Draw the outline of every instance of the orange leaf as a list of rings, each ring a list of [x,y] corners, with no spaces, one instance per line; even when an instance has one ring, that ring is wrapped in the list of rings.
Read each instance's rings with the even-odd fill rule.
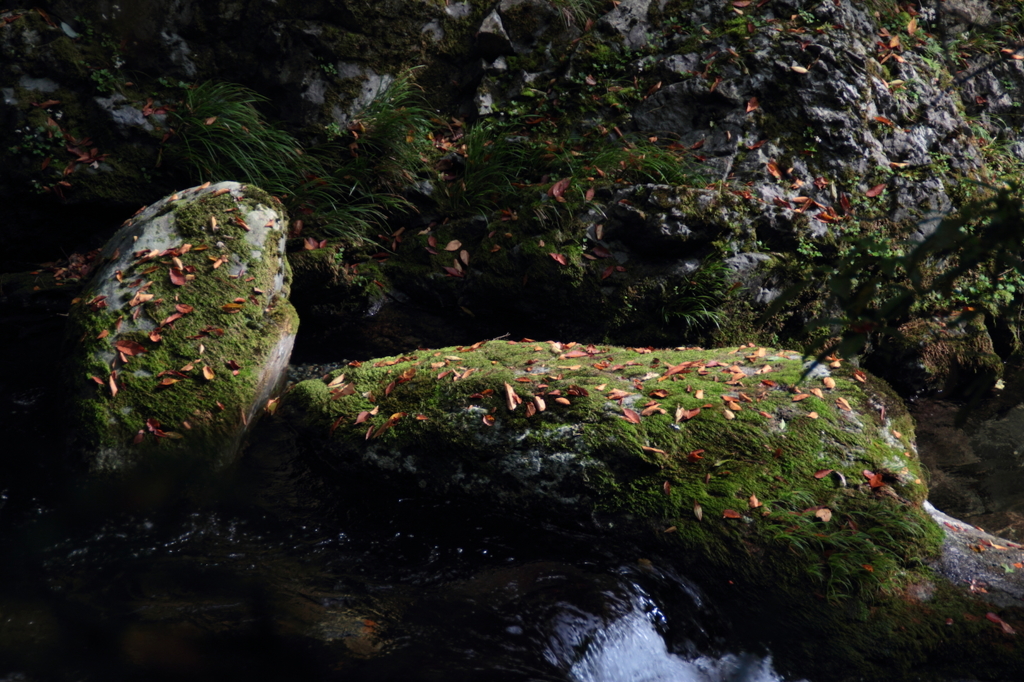
[[[823,380],[823,384],[829,389],[834,389],[836,385],[835,380],[831,377],[824,377]]]
[[[738,512],[734,510],[730,509],[725,509],[723,512],[723,518],[728,519],[737,519],[742,518],[742,515]]]
[[[211,381],[214,379],[215,374],[212,368],[204,365],[202,369],[202,374],[206,380]]]
[[[687,457],[688,463],[695,463],[698,459],[703,459],[702,455],[705,451],[703,449],[699,449],[690,452]]]
[[[748,113],[755,110],[759,107],[759,102],[757,97],[752,97],[748,101],[746,105],[746,112]]]
[[[756,496],[752,494],[749,499],[748,503],[750,508],[758,508],[764,505],[760,502]]]
[[[511,411],[514,411],[518,405],[522,402],[521,398],[516,394],[513,388],[509,383],[505,382],[504,385],[507,408]]]
[[[817,479],[821,479],[827,476],[834,471],[831,469],[823,469],[818,471],[813,475]]]
[[[836,399],[836,404],[841,410],[846,411],[852,411],[852,408],[848,402],[845,398],[840,397]]]
[[[641,419],[639,415],[634,411],[628,408],[623,408],[624,417],[622,418],[631,423],[637,424],[641,424]]]
[[[561,254],[555,253],[549,253],[548,255],[557,262],[562,265],[567,265],[567,260],[565,256]]]
[[[495,419],[494,415],[489,414],[485,414],[482,419],[482,422],[487,426],[493,426]]]
[[[885,191],[887,185],[886,183],[882,183],[873,187],[866,191],[866,196],[871,197],[876,197],[880,195]]]

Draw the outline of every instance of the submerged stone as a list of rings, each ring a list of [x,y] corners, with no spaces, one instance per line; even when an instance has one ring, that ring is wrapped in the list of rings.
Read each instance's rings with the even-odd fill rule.
[[[215,469],[233,461],[245,436],[283,381],[298,322],[288,299],[290,271],[283,253],[287,219],[278,201],[261,190],[230,181],[189,189],[160,200],[126,222],[102,250],[105,261],[72,309],[68,331],[67,376],[72,383],[74,451],[82,454],[92,472],[119,472],[160,455],[189,456]]]

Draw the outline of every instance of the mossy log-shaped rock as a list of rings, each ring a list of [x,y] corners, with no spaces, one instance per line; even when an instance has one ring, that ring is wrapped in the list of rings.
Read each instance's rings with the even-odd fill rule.
[[[298,322],[288,299],[290,272],[283,252],[287,221],[278,201],[261,190],[229,181],[184,190],[153,204],[125,223],[102,251],[105,261],[72,309],[69,327],[68,375],[73,382],[75,450],[83,453],[91,471],[120,471],[161,453],[179,456],[186,451],[215,468],[233,461],[245,434],[283,381]]]
[[[913,441],[913,423],[903,404],[884,382],[843,362],[819,364],[795,352],[754,347],[668,350],[498,340],[355,363],[325,378],[297,383],[284,401],[282,413],[306,430],[311,457],[343,477],[385,482],[390,488],[479,501],[481,514],[501,510],[544,523],[601,529],[613,543],[631,542],[726,591],[731,599],[747,600],[751,624],[788,624],[779,634],[760,632],[782,659],[785,647],[796,647],[794,662],[815,659],[845,679],[900,679],[926,664],[944,672],[979,662],[1002,671],[1024,659],[983,616],[989,608],[927,569],[925,560],[938,554],[944,533],[922,508],[927,490]],[[947,657],[949,637],[979,642],[976,656]]]
[[[287,399],[324,438],[324,461],[341,470],[375,469],[438,494],[470,494],[507,507],[545,509],[582,520],[609,514],[639,521],[687,545],[715,553],[726,537],[751,540],[764,547],[788,549],[794,539],[808,544],[809,554],[863,535],[855,564],[894,564],[924,542],[930,522],[919,506],[927,495],[913,442],[913,426],[899,399],[881,382],[853,368],[810,365],[798,352],[753,348],[714,350],[659,350],[533,342],[493,341],[365,362],[328,379],[297,384]],[[868,530],[891,519],[900,529],[892,541],[867,542]],[[807,567],[827,579],[825,566]]]

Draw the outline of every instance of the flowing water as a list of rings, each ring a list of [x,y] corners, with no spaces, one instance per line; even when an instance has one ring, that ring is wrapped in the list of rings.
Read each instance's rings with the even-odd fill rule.
[[[453,501],[405,498],[355,482],[350,486],[328,484],[306,466],[290,435],[271,423],[261,426],[240,466],[219,483],[184,500],[167,496],[158,481],[136,480],[125,489],[67,489],[45,501],[28,499],[0,509],[0,657],[0,680],[197,680],[234,678],[324,680],[641,682],[781,680],[766,655],[748,653],[731,641],[728,615],[713,607],[695,584],[664,566],[582,531],[569,532],[506,516],[472,516]]]

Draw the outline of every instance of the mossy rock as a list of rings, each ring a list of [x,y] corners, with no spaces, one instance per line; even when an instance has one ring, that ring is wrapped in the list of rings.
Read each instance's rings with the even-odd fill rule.
[[[92,472],[121,472],[141,462],[189,453],[197,462],[216,468],[234,460],[243,438],[283,379],[298,323],[288,299],[291,272],[283,255],[287,221],[278,201],[256,187],[224,182],[182,191],[155,203],[124,224],[102,251],[104,262],[73,307],[69,321],[67,362],[75,434],[74,451],[83,453]]]
[[[749,539],[767,550],[788,548],[790,531],[812,545],[841,543],[885,517],[899,525],[899,541],[858,545],[858,563],[896,564],[908,553],[899,544],[922,549],[929,544],[929,523],[919,508],[927,493],[913,444],[913,425],[901,402],[879,381],[861,372],[810,364],[796,352],[752,348],[725,350],[663,350],[494,341],[476,345],[413,353],[352,366],[331,381],[309,381],[296,385],[287,400],[323,438],[323,461],[343,471],[375,471],[436,493],[480,496],[492,504],[554,510],[580,519],[607,513],[645,523],[685,546],[715,553],[725,537]],[[846,590],[823,566],[809,565],[802,569],[823,579],[823,589]],[[849,580],[873,582],[882,576],[855,576]]]
[[[883,381],[844,363],[819,364],[795,352],[754,347],[668,350],[563,344],[525,340],[426,350],[350,365],[324,379],[299,382],[284,399],[283,413],[305,433],[312,460],[341,478],[359,476],[396,494],[456,496],[480,503],[481,513],[501,509],[527,521],[599,531],[614,545],[631,544],[704,580],[704,586],[727,599],[748,599],[750,628],[775,651],[780,668],[804,676],[811,666],[846,679],[912,679],[926,664],[946,673],[982,661],[990,669],[1010,669],[1024,660],[1020,647],[1008,645],[983,616],[989,608],[928,569],[925,562],[938,554],[944,533],[922,508],[927,490],[914,445],[914,427],[903,403]],[[972,655],[951,660],[949,638],[979,642]],[[766,625],[788,622],[786,633]]]

